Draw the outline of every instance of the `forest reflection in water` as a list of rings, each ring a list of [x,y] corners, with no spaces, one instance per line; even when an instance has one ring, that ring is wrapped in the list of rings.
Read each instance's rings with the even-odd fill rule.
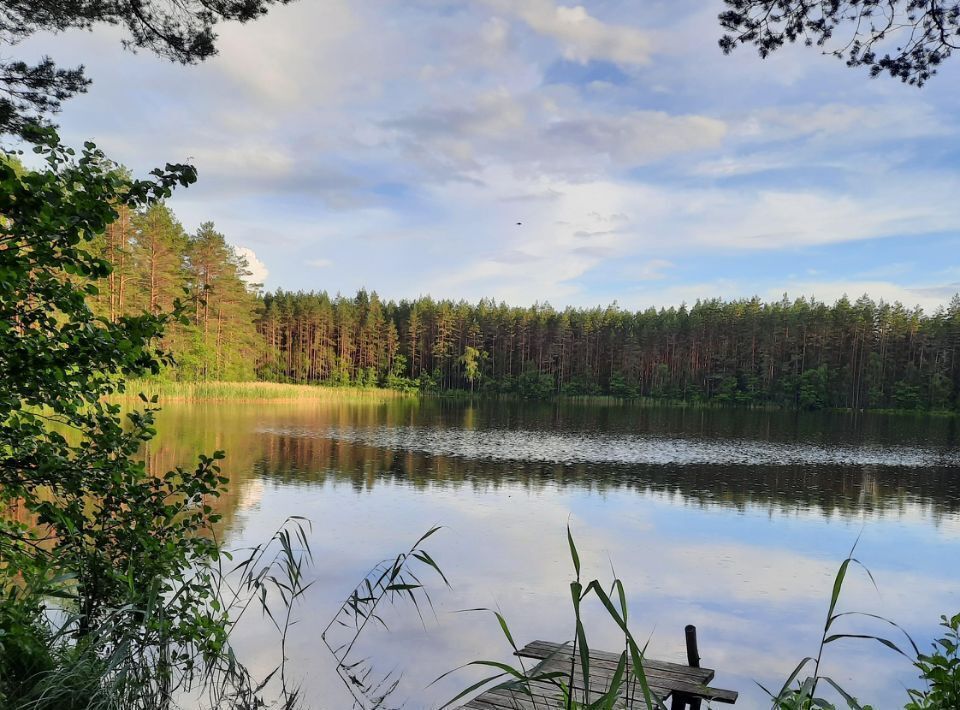
[[[433,678],[457,664],[477,657],[498,658],[507,650],[489,621],[447,612],[499,602],[522,641],[566,638],[568,566],[562,529],[569,517],[600,575],[612,560],[630,588],[641,631],[657,629],[650,647],[662,658],[682,655],[681,626],[692,621],[704,627],[706,664],[717,667],[724,685],[744,692],[739,708],[763,705],[753,680],[774,683],[811,649],[834,567],[862,531],[860,554],[877,575],[883,597],[854,582],[849,591],[850,607],[886,613],[923,638],[933,632],[938,614],[960,609],[960,481],[956,419],[897,416],[810,415],[774,412],[425,400],[383,404],[172,404],[160,415],[158,436],[148,451],[150,465],[165,468],[189,463],[201,450],[226,449],[225,469],[235,482],[221,507],[227,544],[252,544],[288,515],[305,515],[314,522],[320,581],[305,605],[292,656],[315,707],[349,707],[349,701],[317,635],[372,564],[401,550],[435,522],[451,528],[430,541],[454,588],[436,591],[437,615],[422,628],[410,610],[391,619],[391,632],[369,631],[363,643],[376,668],[399,679],[396,694],[410,708],[433,707],[468,680],[466,676],[424,689]],[[912,679],[912,669],[878,650],[853,648],[838,676],[869,667],[890,673],[886,681],[864,689],[876,706]],[[255,628],[239,640],[267,668],[269,652]]]

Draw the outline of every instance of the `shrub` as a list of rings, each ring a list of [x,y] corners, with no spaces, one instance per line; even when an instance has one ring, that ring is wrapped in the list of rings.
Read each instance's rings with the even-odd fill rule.
[[[915,666],[920,670],[922,678],[926,681],[927,690],[908,690],[910,701],[904,710],[943,710],[960,708],[960,630],[960,613],[951,617],[941,616],[941,625],[945,630],[945,634],[934,642],[932,654],[919,654]]]

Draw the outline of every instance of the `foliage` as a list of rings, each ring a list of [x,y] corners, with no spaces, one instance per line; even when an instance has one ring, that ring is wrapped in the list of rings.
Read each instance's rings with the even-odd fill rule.
[[[123,26],[128,31],[123,45],[129,49],[146,48],[167,59],[186,64],[200,62],[216,53],[214,28],[221,21],[247,22],[263,16],[271,5],[290,0],[219,0],[215,4],[204,0],[187,0],[173,4],[157,0],[142,0],[135,2],[82,0],[78,2],[37,2],[33,0],[5,0],[0,6],[0,46],[12,46],[38,32],[61,32],[72,28],[89,29],[98,24]],[[0,61],[0,134],[13,133],[28,136],[51,114],[59,110],[62,101],[85,91],[90,82],[82,66],[72,69],[59,69],[50,57],[45,57],[34,66],[22,61]]]
[[[463,375],[470,384],[470,390],[473,391],[475,383],[480,379],[482,372],[482,368],[488,355],[471,345],[467,345],[460,359],[464,371]]]
[[[540,400],[548,398],[555,393],[554,378],[547,373],[540,371],[534,363],[527,363],[517,380],[516,387],[516,392],[521,398],[526,399]]]
[[[177,378],[191,381],[252,379],[257,336],[254,327],[258,306],[255,290],[259,286],[246,282],[250,275],[246,260],[232,248],[210,222],[203,223],[194,235],[187,234],[166,204],[159,203],[142,210],[119,209],[119,217],[91,247],[95,254],[108,261],[112,269],[96,295],[90,299],[93,312],[114,321],[121,317],[145,312],[155,314],[171,310],[179,299],[184,298],[188,304],[183,310],[181,319],[167,324],[161,342],[175,359],[175,368],[168,371]]]
[[[799,379],[797,398],[799,408],[807,410],[817,410],[826,408],[830,405],[829,374],[825,365],[820,367],[807,370],[802,373]]]
[[[14,701],[28,693],[33,679],[53,668],[55,661],[51,650],[50,635],[43,622],[43,610],[38,598],[32,595],[24,595],[21,589],[12,587],[0,592],[0,603],[0,707],[10,707]]]
[[[486,394],[512,393],[525,397],[609,395],[624,398],[642,397],[751,406],[778,406],[803,409],[846,408],[952,410],[960,409],[960,295],[947,307],[933,314],[863,298],[852,302],[844,297],[831,306],[804,298],[767,303],[755,299],[726,302],[708,299],[687,307],[629,312],[614,308],[557,310],[544,306],[517,308],[485,301],[474,304],[421,298],[414,301],[384,302],[374,293],[360,292],[354,297],[280,291],[266,294],[257,326],[262,340],[256,375],[263,379],[289,382],[350,384],[368,381],[371,367],[378,375],[377,380],[392,387],[417,381],[426,392],[476,388]]]
[[[913,410],[922,408],[923,400],[921,396],[920,389],[917,385],[901,381],[894,384],[893,401],[896,408],[907,410]]]
[[[389,370],[383,384],[388,389],[406,393],[416,393],[419,389],[419,382],[405,376],[407,369],[407,358],[403,355],[397,354],[392,359]]]
[[[1,667],[0,688],[13,710],[125,710],[132,707],[153,710],[175,707],[178,694],[192,693],[197,698],[207,697],[200,707],[228,707],[242,710],[265,707],[263,697],[272,678],[280,685],[272,693],[284,710],[297,707],[298,690],[288,686],[285,674],[287,636],[294,622],[292,611],[311,584],[304,576],[311,557],[304,523],[298,518],[288,519],[267,542],[239,552],[237,558],[226,552],[216,560],[198,561],[192,573],[171,596],[174,602],[188,586],[203,586],[208,599],[206,614],[193,620],[203,622],[192,637],[147,633],[152,628],[177,628],[185,620],[170,616],[184,611],[169,598],[158,598],[147,608],[127,604],[112,611],[101,623],[80,637],[77,633],[77,616],[69,613],[57,628],[40,617],[35,595],[23,594],[17,604],[3,604],[0,620],[5,621],[9,614],[33,614],[17,627],[16,646],[4,643],[4,650],[33,652],[40,662],[27,669],[22,658],[14,655],[13,662]],[[228,644],[228,639],[254,604],[274,623],[280,636],[278,664],[256,685],[245,667],[238,662]],[[224,559],[235,560],[232,569],[224,569],[221,564]],[[52,590],[66,599],[69,595]]]
[[[223,662],[229,623],[215,593],[219,547],[210,530],[219,517],[210,505],[228,482],[218,466],[223,453],[202,456],[195,470],[151,471],[137,457],[143,443],[152,437],[155,407],[130,412],[123,421],[120,406],[103,397],[125,391],[125,377],[158,373],[170,354],[156,346],[167,324],[181,320],[183,305],[174,300],[172,313],[125,314],[113,320],[95,314],[89,304],[111,267],[91,247],[118,214],[117,206],[147,211],[171,194],[173,186],[193,183],[196,174],[189,166],[169,165],[147,181],[130,181],[89,142],[78,157],[49,130],[35,149],[46,167],[26,172],[9,160],[0,161],[0,361],[6,376],[0,380],[0,503],[19,514],[0,517],[0,619],[5,647],[14,644],[23,663],[5,668],[3,692],[29,697],[36,706],[69,707],[81,697],[100,697],[124,707],[148,706],[180,684],[189,684]],[[60,597],[64,624],[50,634],[39,615],[46,599]]]
[[[787,44],[801,41],[807,46],[825,47],[835,34],[846,29],[850,39],[830,52],[851,67],[866,66],[874,77],[883,73],[921,87],[960,44],[960,2],[942,0],[724,0],[728,9],[718,16],[722,26],[728,33],[719,42],[725,54],[742,44],[753,44],[763,58]]]
[[[803,409],[916,409],[946,411],[960,409],[960,295],[933,315],[863,297],[853,303],[844,297],[831,306],[802,298],[775,302],[707,300],[687,307],[629,312],[615,308],[555,310],[545,305],[518,309],[487,301],[471,304],[422,298],[412,301],[382,301],[375,292],[360,291],[353,297],[279,291],[258,296],[245,263],[208,222],[193,235],[182,234],[167,206],[157,205],[148,213],[123,216],[110,228],[99,252],[114,267],[103,292],[92,298],[96,313],[114,318],[139,312],[152,302],[166,308],[187,288],[186,321],[168,326],[163,343],[176,359],[162,377],[183,381],[256,379],[283,383],[382,386],[402,391],[441,392],[460,389],[533,398],[608,395],[628,399],[644,397],[747,406],[778,406]],[[149,255],[156,243],[168,254],[161,262]]]
[[[904,710],[943,710],[960,707],[960,613],[951,617],[941,616],[941,625],[945,630],[943,636],[934,642],[932,654],[919,654],[915,664],[928,686],[926,690],[909,690],[910,700]]]
[[[440,566],[422,544],[441,529],[433,526],[412,544],[409,549],[393,558],[383,560],[372,568],[345,601],[322,633],[322,638],[337,662],[337,671],[345,686],[355,699],[358,707],[386,708],[385,703],[399,685],[399,679],[392,670],[384,676],[376,674],[370,664],[370,658],[352,652],[371,621],[387,629],[383,616],[386,606],[408,601],[422,621],[423,604],[433,610],[433,603],[427,587],[421,578],[428,572],[435,574],[449,587],[449,583]],[[347,637],[338,639],[337,634],[345,631]]]
[[[832,709],[836,706],[818,694],[818,688],[825,684],[839,695],[851,710],[872,710],[870,705],[862,705],[834,679],[821,673],[824,649],[830,644],[848,639],[874,641],[909,659],[911,658],[895,643],[888,638],[867,633],[838,630],[839,625],[855,618],[864,619],[890,626],[901,632],[908,642],[914,653],[919,653],[911,637],[897,624],[883,617],[874,614],[855,611],[836,611],[846,577],[851,565],[861,568],[873,584],[872,572],[853,556],[856,546],[855,542],[849,555],[841,564],[835,576],[823,630],[816,656],[806,657],[799,662],[776,694],[760,685],[769,696],[774,710],[812,710],[816,708]],[[812,665],[812,675],[801,678],[801,674]]]
[[[630,399],[637,396],[637,390],[628,383],[627,378],[622,372],[617,371],[611,374],[609,385],[609,391],[611,396],[626,399]]]
[[[562,394],[569,397],[585,397],[600,396],[602,391],[598,384],[585,375],[578,375],[564,382],[562,386]],[[628,387],[625,377],[622,383]],[[611,395],[615,396],[612,391]],[[622,373],[619,373],[622,378]]]

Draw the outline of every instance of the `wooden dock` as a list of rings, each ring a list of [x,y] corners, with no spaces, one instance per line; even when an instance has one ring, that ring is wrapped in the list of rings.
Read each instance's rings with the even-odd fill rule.
[[[687,645],[689,665],[649,659],[644,659],[643,668],[651,692],[662,705],[657,706],[680,710],[687,707],[698,710],[703,700],[733,704],[738,696],[737,692],[706,686],[715,676],[714,670],[699,667],[695,629],[687,626]],[[529,682],[529,694],[509,683],[488,690],[462,706],[464,710],[563,710],[563,699],[559,687],[550,681]],[[571,666],[575,668],[572,682],[578,700],[582,700],[583,678],[578,657],[574,663],[572,646],[543,641],[534,641],[518,651],[518,656],[539,661],[531,673],[559,671],[567,676],[561,680],[569,686]],[[591,700],[595,701],[607,690],[620,658],[620,654],[591,650],[589,676]],[[646,705],[640,685],[631,673],[630,688],[625,686],[615,707],[619,710],[645,709]]]

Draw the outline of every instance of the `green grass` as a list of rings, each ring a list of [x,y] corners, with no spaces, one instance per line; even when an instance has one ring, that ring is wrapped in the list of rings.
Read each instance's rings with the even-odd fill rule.
[[[183,382],[156,380],[130,380],[127,384],[127,394],[120,399],[135,399],[141,391],[148,396],[158,395],[163,401],[296,401],[363,402],[374,403],[412,399],[424,396],[452,399],[523,401],[516,393],[472,393],[466,390],[450,390],[426,393],[395,390],[376,387],[289,384],[251,381],[239,382]],[[770,411],[796,411],[773,403],[736,404],[706,400],[692,401],[643,397],[625,399],[606,395],[558,395],[546,400],[528,400],[600,406],[624,406],[652,408],[727,409],[731,408]],[[868,409],[869,414],[949,417],[958,416],[960,412],[919,410]],[[851,409],[836,408],[821,410],[825,412],[854,413]]]
[[[260,382],[177,382],[146,380],[131,380],[127,382],[125,399],[136,398],[141,392],[149,397],[156,395],[163,401],[320,401],[347,402],[357,401],[370,402],[382,402],[413,398],[418,396],[393,390],[371,387],[338,387]]]

